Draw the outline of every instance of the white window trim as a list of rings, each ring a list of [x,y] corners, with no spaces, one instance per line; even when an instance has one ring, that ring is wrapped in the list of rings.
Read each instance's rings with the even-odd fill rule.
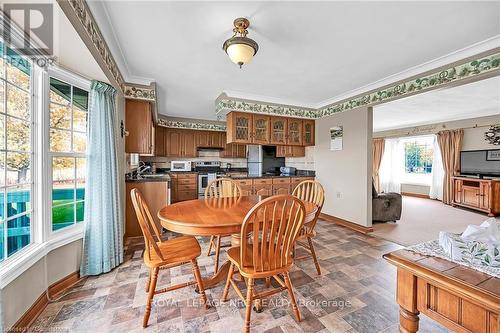
[[[46,108],[44,111],[46,115],[43,120],[44,126],[44,133],[48,139],[49,134],[50,123],[49,116],[50,100],[49,96],[50,82],[50,77],[54,78],[74,86],[90,92],[91,81],[76,74],[70,72],[58,66],[49,67],[46,84],[47,92],[43,96],[47,99],[43,106]],[[47,221],[47,230],[48,234],[46,239],[52,240],[55,239],[64,238],[66,234],[71,234],[70,229],[81,229],[83,238],[83,226],[85,222],[77,223],[59,230],[52,230],[51,220],[52,206],[45,203],[47,211],[45,217],[45,221]],[[45,177],[42,178],[44,182],[44,186],[48,198],[52,197],[52,167],[50,164],[50,158],[46,158],[47,162],[45,168]],[[77,155],[83,155],[79,157],[84,157],[86,153],[50,153],[50,140],[46,140],[42,142],[44,146],[43,148],[45,151],[43,156],[50,157],[54,155],[58,155],[62,156],[67,155],[70,157],[77,157]]]
[[[53,232],[51,222],[51,206],[46,198],[51,198],[52,180],[50,173],[51,167],[47,158],[50,144],[48,139],[49,127],[49,78],[53,77],[90,92],[91,81],[57,66],[52,66],[46,71],[34,65],[32,83],[32,111],[36,116],[32,130],[34,158],[32,174],[36,176],[33,190],[32,237],[31,244],[22,249],[17,253],[6,259],[0,264],[0,290],[5,287],[50,252],[58,248],[83,238],[85,222],[78,223],[60,230]],[[37,140],[41,137],[48,138],[43,140]]]
[[[432,173],[421,174],[413,173],[406,173],[404,169],[401,175],[401,184],[421,186],[430,186],[432,181]],[[407,142],[412,142],[425,139],[432,138],[432,135],[426,134],[422,135],[412,136],[402,138],[401,141],[402,145]]]

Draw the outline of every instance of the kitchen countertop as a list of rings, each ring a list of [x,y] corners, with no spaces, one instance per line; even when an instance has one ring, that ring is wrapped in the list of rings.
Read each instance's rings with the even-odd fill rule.
[[[220,174],[220,176],[229,178],[234,179],[257,179],[255,178],[264,179],[280,178],[303,177],[315,177],[314,172],[306,172],[302,171],[300,174],[292,175],[263,175],[259,176],[243,175],[230,175],[232,173],[242,173],[242,171],[234,171],[232,170],[228,172],[227,171],[223,171],[229,174],[225,176]],[[198,174],[198,171],[167,171],[160,176],[152,177],[145,177],[140,179],[134,178],[127,178],[126,181],[129,182],[166,182],[171,181],[170,174]]]
[[[258,179],[269,178],[286,178],[305,177],[316,177],[313,175],[308,175],[300,174],[298,175],[271,175],[251,176],[250,175],[244,176],[231,176],[228,178],[235,179],[253,179],[260,178]]]
[[[167,174],[162,174],[161,176],[149,177],[139,178],[141,179],[135,178],[126,178],[126,182],[170,182],[171,180],[170,176]]]

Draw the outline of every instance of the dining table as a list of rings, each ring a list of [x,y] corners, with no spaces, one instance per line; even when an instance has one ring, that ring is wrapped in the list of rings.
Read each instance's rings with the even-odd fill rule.
[[[203,198],[184,201],[168,205],[159,210],[158,215],[162,227],[170,231],[186,235],[197,236],[231,236],[231,246],[239,246],[241,239],[241,228],[244,220],[249,211],[257,204],[269,196],[241,196],[237,197]],[[230,265],[228,260],[223,263],[218,271],[208,278],[204,278],[204,289],[210,289],[217,285],[226,281]],[[304,224],[309,223],[315,219],[319,208],[313,203],[303,201],[305,208],[305,215]]]

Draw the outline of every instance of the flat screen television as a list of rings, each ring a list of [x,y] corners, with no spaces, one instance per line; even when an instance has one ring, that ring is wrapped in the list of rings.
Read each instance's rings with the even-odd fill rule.
[[[462,151],[460,155],[460,173],[463,175],[472,175],[481,177],[485,176],[494,177],[500,177],[500,168],[499,149],[495,150],[482,150],[466,151]]]

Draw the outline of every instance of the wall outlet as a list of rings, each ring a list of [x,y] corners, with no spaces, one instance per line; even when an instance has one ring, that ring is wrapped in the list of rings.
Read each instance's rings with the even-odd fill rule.
[[[341,197],[342,199],[343,194],[342,196],[342,192],[338,191],[336,193],[336,197],[340,199]]]

